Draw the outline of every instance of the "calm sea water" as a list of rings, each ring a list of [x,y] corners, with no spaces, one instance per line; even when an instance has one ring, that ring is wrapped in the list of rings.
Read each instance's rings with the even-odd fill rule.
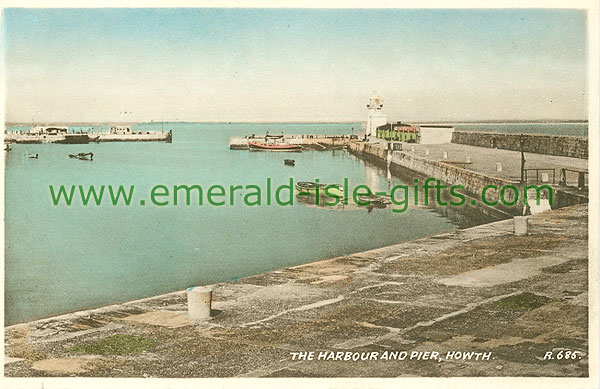
[[[394,213],[389,209],[325,209],[296,202],[288,208],[275,205],[249,207],[240,202],[233,206],[167,206],[140,205],[139,199],[147,199],[153,185],[197,184],[206,188],[216,183],[224,186],[256,184],[265,189],[266,178],[270,177],[275,185],[288,182],[291,176],[296,181],[319,179],[323,182],[341,183],[347,177],[351,185],[367,184],[373,189],[385,189],[402,181],[394,177],[389,183],[385,170],[359,160],[342,151],[289,153],[234,151],[228,149],[228,137],[269,132],[337,134],[358,133],[360,124],[219,124],[174,123],[163,126],[174,133],[174,143],[106,143],[83,145],[13,145],[6,157],[5,185],[5,320],[7,325],[68,312],[179,290],[191,286],[231,280],[276,269],[383,246],[489,221],[490,216],[411,206],[405,213]],[[48,185],[103,185],[135,185],[134,202],[129,206],[84,206],[80,204],[53,206]],[[94,162],[69,159],[68,153],[94,152]],[[163,124],[138,124],[133,130],[161,131]],[[283,166],[283,158],[295,158],[296,167]],[[38,153],[40,159],[29,159],[28,155]],[[104,127],[95,127],[95,131],[107,131]]]

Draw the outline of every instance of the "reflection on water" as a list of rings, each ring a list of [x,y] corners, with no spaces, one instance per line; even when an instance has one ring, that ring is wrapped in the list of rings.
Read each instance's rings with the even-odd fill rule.
[[[412,176],[405,171],[396,171],[393,176],[390,167],[384,163],[377,163],[364,160],[352,156],[364,166],[365,182],[373,195],[353,195],[354,186],[347,188],[348,197],[340,199],[325,196],[315,197],[296,196],[298,202],[310,207],[338,211],[351,211],[362,210],[370,213],[375,209],[383,209],[388,212],[397,213],[407,212],[410,208],[428,209],[451,221],[459,228],[467,228],[510,217],[494,209],[481,204],[474,206],[468,203],[462,206],[440,205],[435,200],[436,192],[432,189],[428,195],[429,200],[426,204],[421,184],[425,180],[417,175]],[[449,189],[441,190],[440,197],[441,201],[449,205]],[[419,180],[415,189],[415,179]]]

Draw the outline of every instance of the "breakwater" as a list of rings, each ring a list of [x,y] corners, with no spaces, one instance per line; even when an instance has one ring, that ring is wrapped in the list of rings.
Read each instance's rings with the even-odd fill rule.
[[[452,143],[462,144],[480,147],[494,148],[517,151],[521,151],[521,140],[523,140],[523,151],[533,153],[588,159],[588,137],[558,135],[524,134],[516,134],[488,132],[455,131],[452,136]]]
[[[55,143],[58,144],[81,144],[105,142],[163,142],[172,143],[172,131],[164,132],[144,132],[140,131],[136,133],[121,134],[105,133],[76,133],[54,134],[23,132],[6,132],[4,135],[4,143],[29,144]]]
[[[140,132],[136,134],[118,134],[102,133],[97,135],[97,139],[94,141],[101,142],[144,142],[148,141],[153,142],[172,142],[172,131],[159,133],[157,132]]]
[[[518,185],[518,182],[494,177],[474,172],[440,161],[436,161],[423,157],[400,151],[389,151],[381,145],[361,142],[352,142],[349,146],[349,151],[359,156],[374,157],[388,163],[393,166],[410,170],[424,177],[432,177],[438,179],[447,184],[452,185],[463,185],[465,194],[473,198],[480,198],[480,194],[486,186],[495,185],[499,188],[508,185]],[[499,203],[499,207],[502,212],[512,215],[517,215],[522,213],[523,205],[519,204],[514,207],[506,207]],[[500,201],[500,191],[493,190],[488,190],[486,197],[491,201]],[[510,201],[514,200],[513,193],[506,193],[505,198]]]
[[[507,177],[498,177],[487,171],[483,166],[463,163],[457,165],[456,162],[433,159],[429,156],[420,156],[413,152],[397,150],[390,150],[379,144],[354,141],[349,144],[348,150],[357,156],[371,158],[389,164],[391,168],[399,168],[423,177],[430,177],[438,179],[446,184],[453,185],[461,185],[464,189],[465,194],[480,204],[481,194],[485,188],[489,188],[485,192],[488,202],[498,202],[493,208],[509,215],[522,215],[524,207],[522,196],[510,190],[505,191],[503,195],[504,202],[509,204],[515,201],[514,206],[505,206],[501,200],[501,191],[488,187],[493,186],[500,189],[509,186],[517,187],[517,193],[523,193],[524,185],[521,181],[510,177],[518,177],[518,172],[514,172]],[[552,208],[560,208],[566,206],[588,202],[587,193],[568,187],[564,187],[554,184],[544,183],[552,187],[554,200]],[[495,158],[489,150],[472,147],[468,150],[473,156],[474,160]],[[466,165],[471,167],[469,169],[462,167]]]
[[[292,145],[300,145],[303,149],[320,151],[342,149],[346,147],[352,139],[356,139],[356,136],[350,135],[316,135],[306,134],[304,135],[286,135],[279,138],[279,141]],[[268,137],[264,135],[260,136],[232,137],[229,140],[229,146],[231,150],[249,150],[248,142],[263,142]]]

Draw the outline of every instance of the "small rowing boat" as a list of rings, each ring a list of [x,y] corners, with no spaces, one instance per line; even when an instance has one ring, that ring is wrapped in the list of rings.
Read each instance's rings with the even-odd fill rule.
[[[302,147],[299,145],[294,145],[280,142],[271,144],[265,143],[252,142],[248,142],[248,146],[251,151],[293,151],[297,152],[298,151],[302,151]]]
[[[364,195],[358,196],[358,200],[362,203],[368,203],[370,207],[371,206],[375,208],[385,208],[392,203],[390,199],[383,196],[381,196],[372,194],[370,195]]]
[[[299,182],[295,185],[298,195],[305,196],[316,196],[318,191],[319,196],[325,196],[330,197],[343,198],[344,194],[344,186],[337,184],[325,184],[313,182]]]
[[[91,152],[87,153],[83,153],[73,154],[69,154],[69,157],[74,159],[87,160],[92,161],[93,159],[93,153]]]

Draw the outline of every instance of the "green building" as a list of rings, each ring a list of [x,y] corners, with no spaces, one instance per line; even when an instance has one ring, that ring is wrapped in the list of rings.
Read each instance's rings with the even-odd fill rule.
[[[399,122],[395,123],[390,123],[377,127],[376,134],[377,139],[383,139],[389,141],[396,141],[412,143],[417,143],[419,140],[419,135],[420,131],[419,126],[406,124]]]

